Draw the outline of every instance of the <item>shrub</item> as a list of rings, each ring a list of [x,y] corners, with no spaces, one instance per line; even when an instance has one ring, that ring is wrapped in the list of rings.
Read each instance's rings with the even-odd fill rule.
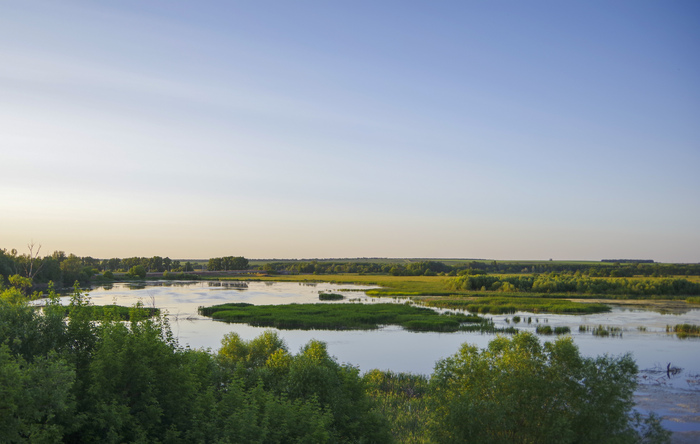
[[[625,442],[636,439],[636,433],[631,423],[631,411],[636,380],[637,366],[629,354],[616,358],[609,357],[583,358],[570,337],[559,338],[553,343],[541,344],[535,335],[526,332],[517,334],[513,338],[497,337],[484,351],[465,343],[458,353],[437,363],[431,382],[432,395],[431,400],[435,415],[431,430],[434,440],[443,443],[472,442]]]

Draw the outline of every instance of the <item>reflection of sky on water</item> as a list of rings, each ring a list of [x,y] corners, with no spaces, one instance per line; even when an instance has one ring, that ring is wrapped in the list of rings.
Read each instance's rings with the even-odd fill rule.
[[[312,284],[288,282],[247,282],[247,289],[214,285],[205,281],[192,283],[160,282],[140,288],[131,287],[125,283],[116,283],[108,289],[96,288],[90,292],[91,301],[97,305],[113,304],[130,305],[140,301],[147,305],[154,305],[168,312],[173,332],[183,346],[217,349],[224,334],[235,330],[245,339],[252,339],[266,329],[240,324],[227,324],[197,315],[197,307],[232,302],[244,302],[258,304],[318,303],[318,292],[342,293],[347,299],[382,302],[391,300],[367,298],[362,291],[340,291],[367,289],[371,287],[325,283]],[[608,353],[615,356],[631,351],[641,369],[671,364],[700,373],[700,340],[694,338],[682,340],[665,333],[665,326],[683,323],[700,324],[700,310],[693,309],[681,314],[663,314],[651,311],[626,307],[614,307],[610,313],[580,316],[518,313],[523,321],[514,325],[521,329],[534,331],[537,325],[570,326],[573,338],[584,355],[593,356]],[[477,333],[414,333],[392,326],[374,331],[298,331],[283,330],[279,332],[286,341],[291,351],[295,352],[312,338],[327,341],[330,353],[340,361],[359,366],[363,371],[375,368],[431,374],[435,362],[456,352],[464,341],[484,348],[494,336]],[[623,337],[596,338],[590,333],[579,333],[578,325],[623,327]],[[513,315],[490,316],[498,326],[507,326],[505,319],[512,320]],[[645,332],[637,330],[639,326],[647,327]],[[528,317],[532,318],[532,324],[527,323]],[[555,337],[542,337],[550,341]]]

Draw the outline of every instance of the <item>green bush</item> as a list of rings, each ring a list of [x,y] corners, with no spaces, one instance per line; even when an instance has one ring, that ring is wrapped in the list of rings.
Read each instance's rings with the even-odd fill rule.
[[[432,393],[431,406],[435,414],[431,432],[436,442],[445,443],[480,442],[492,443],[509,442],[555,443],[627,442],[635,439],[636,433],[630,422],[630,417],[636,380],[637,367],[631,356],[583,358],[569,336],[544,345],[532,333],[519,333],[511,338],[501,337],[494,339],[484,351],[465,343],[458,353],[437,363],[431,382]]]
[[[137,265],[130,268],[127,274],[128,277],[133,278],[145,279],[147,273],[145,267],[141,265]]]

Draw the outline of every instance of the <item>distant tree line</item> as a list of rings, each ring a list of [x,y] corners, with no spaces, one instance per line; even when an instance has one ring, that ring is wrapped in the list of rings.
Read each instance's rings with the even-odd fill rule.
[[[441,274],[455,276],[495,273],[512,274],[578,273],[592,277],[626,277],[641,276],[650,277],[683,276],[687,275],[700,276],[700,264],[623,263],[595,264],[549,262],[531,263],[487,261],[472,261],[452,265],[439,261],[434,260],[405,263],[393,263],[325,261],[278,261],[266,263],[258,268],[269,273],[297,274],[333,274],[348,273],[371,274],[391,274],[397,276],[439,275]]]
[[[193,272],[197,266],[189,261],[183,262],[165,257],[156,256],[152,257],[139,257],[100,259],[93,258],[89,256],[81,257],[61,251],[55,251],[50,255],[42,257],[35,256],[31,253],[20,254],[15,250],[0,249],[0,275],[7,276],[17,275],[32,278],[34,282],[43,283],[51,281],[59,286],[64,285],[70,286],[76,281],[86,284],[94,276],[99,273],[110,272],[128,272],[132,270],[145,270],[145,272]]]
[[[675,296],[700,295],[700,284],[681,278],[639,278],[607,279],[593,278],[581,275],[569,275],[550,273],[551,274],[518,276],[484,275],[462,276],[449,279],[447,286],[451,290],[550,293],[604,294],[608,295],[653,296],[659,295],[668,296]]]

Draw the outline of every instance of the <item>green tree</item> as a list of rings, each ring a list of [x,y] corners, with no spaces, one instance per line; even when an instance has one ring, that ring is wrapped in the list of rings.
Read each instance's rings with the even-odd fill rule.
[[[222,258],[210,258],[207,265],[207,270],[210,271],[219,271],[223,270]]]
[[[142,265],[137,265],[130,268],[128,273],[126,274],[131,277],[136,277],[141,279],[145,278],[147,273],[145,267]]]
[[[470,442],[495,443],[548,443],[633,442],[637,436],[630,423],[637,368],[631,356],[587,358],[582,357],[570,337],[559,338],[556,342],[542,345],[534,334],[520,333],[511,338],[497,337],[485,350],[466,344],[453,356],[438,362],[431,380],[433,420],[432,434],[436,441],[443,443]]]

